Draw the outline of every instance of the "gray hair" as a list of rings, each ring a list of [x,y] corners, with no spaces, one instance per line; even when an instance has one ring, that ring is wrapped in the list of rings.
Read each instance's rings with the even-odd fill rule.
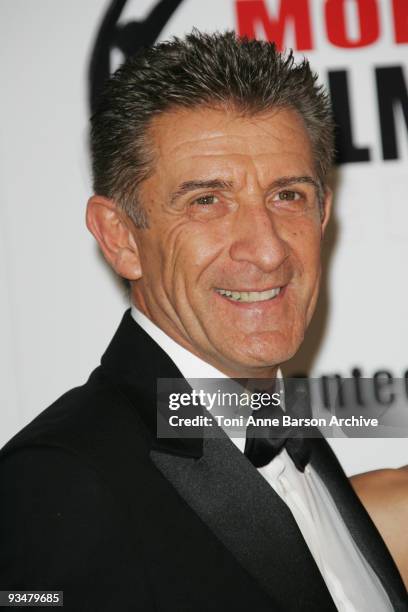
[[[320,191],[320,199],[325,190],[334,152],[334,125],[328,96],[312,71],[306,58],[296,65],[292,51],[280,54],[273,43],[237,37],[233,31],[208,34],[194,30],[182,39],[175,37],[147,48],[125,62],[107,82],[91,121],[91,144],[94,187],[95,193],[114,199],[140,228],[148,227],[148,219],[142,205],[138,200],[138,188],[153,170],[154,153],[148,135],[148,128],[156,115],[178,108],[192,108],[203,105],[212,108],[226,107],[244,115],[252,115],[278,108],[294,109],[302,117],[310,139]]]

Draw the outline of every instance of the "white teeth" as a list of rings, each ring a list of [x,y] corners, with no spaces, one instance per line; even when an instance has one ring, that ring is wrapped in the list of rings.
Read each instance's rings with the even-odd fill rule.
[[[247,302],[256,302],[269,300],[275,298],[280,292],[281,288],[280,287],[261,292],[241,292],[222,289],[215,289],[219,294],[225,296],[234,301]]]

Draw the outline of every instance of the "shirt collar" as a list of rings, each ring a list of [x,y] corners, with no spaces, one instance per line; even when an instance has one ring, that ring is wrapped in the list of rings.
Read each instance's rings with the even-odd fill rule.
[[[138,309],[133,304],[130,311],[133,318],[144,330],[166,353],[171,359],[180,371],[185,379],[214,378],[227,378],[227,376],[213,366],[183,347],[169,336]]]

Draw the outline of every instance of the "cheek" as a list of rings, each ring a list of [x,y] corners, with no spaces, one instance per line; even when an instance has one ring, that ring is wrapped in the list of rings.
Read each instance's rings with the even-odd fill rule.
[[[163,245],[161,244],[159,232],[154,229],[149,229],[147,230],[141,230],[141,234],[138,243],[139,250],[142,266],[143,274],[146,281],[146,276],[154,277],[163,265]]]
[[[172,250],[174,255],[173,262],[175,265],[175,271],[182,271],[184,276],[191,278],[193,280],[202,280],[209,271],[223,249],[223,245],[218,231],[208,225],[197,222],[189,222],[172,233],[171,240]]]
[[[306,224],[306,222],[303,227],[291,232],[291,252],[297,268],[301,276],[305,281],[305,289],[309,289],[309,291],[313,291],[314,287],[320,276],[320,263],[321,241],[320,226],[315,223]]]
[[[320,253],[320,238],[319,240],[309,243],[308,247],[308,251],[304,258],[304,264],[306,280],[305,283],[305,305],[306,324],[309,323],[315,308],[318,296],[320,281],[321,270]]]

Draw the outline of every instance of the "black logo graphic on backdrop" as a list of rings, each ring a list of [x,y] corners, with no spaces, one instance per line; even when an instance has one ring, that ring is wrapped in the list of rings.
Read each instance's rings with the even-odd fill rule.
[[[89,68],[89,103],[91,112],[94,112],[99,93],[104,83],[111,73],[111,51],[115,48],[121,51],[126,59],[135,54],[138,50],[155,42],[168,21],[183,0],[161,0],[155,4],[147,16],[142,21],[130,21],[119,25],[118,21],[128,0],[112,0],[102,21],[97,35],[91,57]]]

